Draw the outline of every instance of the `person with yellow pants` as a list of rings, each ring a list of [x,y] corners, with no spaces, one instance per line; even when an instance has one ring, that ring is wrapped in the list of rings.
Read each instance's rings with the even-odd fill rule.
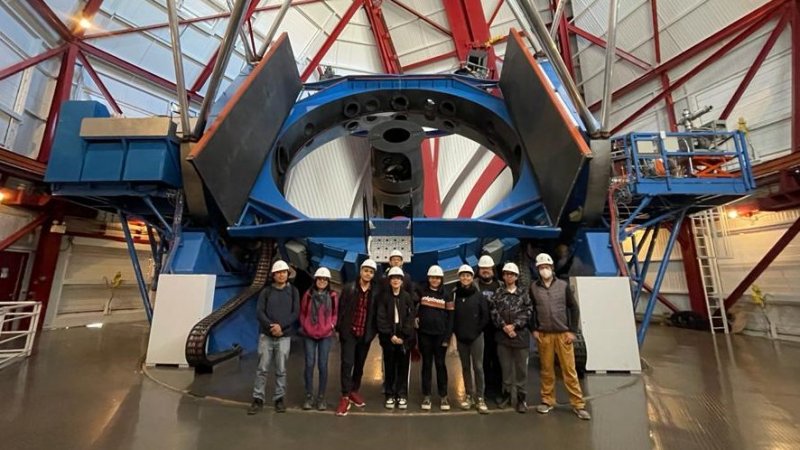
[[[554,277],[553,268],[554,264],[550,255],[543,253],[536,256],[536,266],[539,273],[539,280],[531,284],[530,291],[533,306],[531,324],[539,351],[541,370],[541,404],[536,407],[537,413],[548,414],[556,405],[555,390],[555,356],[557,355],[561,366],[563,379],[574,412],[581,420],[589,420],[592,416],[586,411],[581,388],[576,371],[573,344],[578,329],[579,317],[579,310],[569,285],[566,281]]]

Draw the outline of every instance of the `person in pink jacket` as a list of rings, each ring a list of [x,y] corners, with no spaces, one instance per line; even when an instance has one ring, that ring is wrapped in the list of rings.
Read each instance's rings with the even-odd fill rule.
[[[301,332],[304,337],[305,357],[305,387],[306,397],[303,407],[304,411],[316,408],[321,411],[327,409],[325,394],[327,382],[328,364],[329,353],[333,342],[332,338],[337,321],[338,294],[330,288],[330,271],[324,267],[320,267],[315,273],[315,285],[306,291],[301,300],[299,317]],[[313,381],[315,364],[318,368],[319,378],[319,387],[316,397],[313,392]]]

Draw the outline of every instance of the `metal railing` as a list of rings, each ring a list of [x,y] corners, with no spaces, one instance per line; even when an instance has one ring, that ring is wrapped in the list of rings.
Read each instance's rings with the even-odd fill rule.
[[[0,302],[0,369],[30,355],[32,351],[40,317],[41,307],[41,302],[27,301],[19,302]]]
[[[750,171],[750,163],[743,134],[739,132],[694,131],[690,132],[656,133],[632,133],[614,138],[612,142],[612,154],[615,176],[621,176],[635,180],[659,179],[669,181],[673,180],[702,179],[706,180],[719,179],[743,178],[747,186],[754,186]]]

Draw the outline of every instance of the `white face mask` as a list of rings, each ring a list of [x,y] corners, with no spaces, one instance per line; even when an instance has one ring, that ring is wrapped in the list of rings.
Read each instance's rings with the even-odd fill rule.
[[[542,278],[542,279],[547,280],[551,279],[553,274],[552,270],[548,268],[544,268],[539,271],[539,273]]]

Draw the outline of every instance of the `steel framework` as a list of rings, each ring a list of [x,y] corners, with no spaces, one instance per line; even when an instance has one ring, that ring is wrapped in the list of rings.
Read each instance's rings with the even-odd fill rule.
[[[611,100],[617,100],[653,80],[660,80],[661,92],[637,111],[621,120],[612,131],[618,131],[659,103],[665,102],[670,130],[677,131],[672,92],[736,47],[744,40],[774,19],[778,21],[720,115],[723,120],[730,115],[786,26],[791,27],[792,59],[791,154],[754,167],[756,177],[772,175],[800,164],[800,66],[800,3],[796,0],[771,0],[670,59],[662,61],[657,0],[650,0],[654,49],[654,61],[645,61],[618,47],[614,51],[622,61],[644,71],[642,75],[614,92]],[[480,0],[442,0],[449,23],[449,29],[425,16],[401,0],[353,0],[341,19],[303,71],[303,81],[309,79],[360,7],[367,13],[384,70],[388,73],[401,73],[452,58],[464,61],[470,48],[490,41],[490,28],[505,2],[500,0],[491,11],[485,11]],[[43,0],[29,0],[30,7],[63,41],[50,49],[0,70],[0,81],[50,59],[60,58],[61,62],[39,152],[35,162],[23,165],[40,172],[40,165],[47,162],[60,106],[69,98],[75,65],[79,60],[114,112],[122,113],[119,104],[94,67],[97,62],[119,68],[171,93],[176,91],[176,83],[96,47],[91,41],[104,38],[168,28],[168,21],[118,30],[89,33],[75,21],[66,25]],[[380,10],[389,3],[413,15],[432,28],[452,39],[455,50],[414,62],[401,64],[393,45],[391,31]],[[555,31],[560,51],[570,73],[575,77],[573,48],[576,40],[581,39],[604,48],[605,40],[574,25],[568,11],[561,15]],[[458,216],[469,216],[480,198],[479,187],[489,186],[502,170],[497,162],[492,160]],[[205,84],[216,61],[216,51],[186,93],[187,98],[198,105],[203,99],[199,92]],[[426,197],[438,196],[438,183],[429,172],[435,170],[438,163],[437,143],[426,148],[426,185],[437,186],[426,192]],[[253,0],[245,15],[245,22],[250,34],[250,44],[255,52],[251,18],[256,13],[278,9],[279,5],[258,6],[259,0]],[[670,72],[691,60],[721,46],[679,79],[671,80]],[[86,0],[77,17],[90,19],[102,8],[103,0]],[[3,150],[0,154],[0,171],[21,167],[19,157]],[[179,20],[179,25],[185,25],[228,18],[230,11],[216,14]],[[496,74],[498,57],[489,47],[489,68]],[[693,241],[682,234],[676,238],[687,253]],[[426,214],[441,214],[441,205],[426,201],[431,209]],[[50,253],[41,247],[50,240],[57,250],[58,241],[46,237],[40,241],[40,252]],[[322,0],[293,0],[292,6],[312,4]],[[694,268],[687,268],[687,278],[699,277]],[[551,9],[554,13],[559,2],[551,0]],[[46,279],[52,276],[52,272],[40,274]],[[601,105],[597,103],[590,107],[597,110]]]

